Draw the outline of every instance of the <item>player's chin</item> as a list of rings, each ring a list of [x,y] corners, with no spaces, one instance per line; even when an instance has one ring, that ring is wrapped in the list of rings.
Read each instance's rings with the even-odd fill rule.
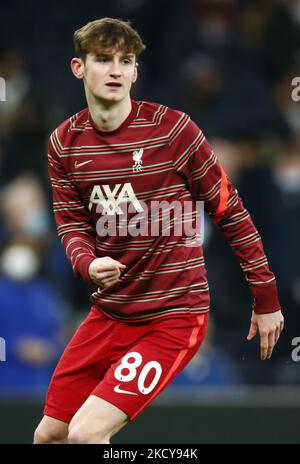
[[[101,95],[101,98],[106,101],[109,102],[109,101],[114,102],[120,101],[123,100],[124,97],[123,92],[110,92],[103,95]]]

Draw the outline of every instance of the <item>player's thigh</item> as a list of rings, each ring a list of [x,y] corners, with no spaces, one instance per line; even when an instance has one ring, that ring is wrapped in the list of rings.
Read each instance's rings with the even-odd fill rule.
[[[152,324],[148,333],[143,336],[139,341],[124,352],[110,368],[103,379],[92,392],[92,394],[106,400],[128,415],[131,421],[146,407],[151,403],[154,399],[187,364],[199,349],[205,336],[208,319],[208,315],[204,314],[187,318],[167,318]]]
[[[51,417],[45,415],[37,427],[34,433],[34,443],[38,444],[43,443],[67,443],[68,433],[68,423],[61,421]]]
[[[95,438],[96,443],[100,442],[101,439],[105,438],[109,439],[123,427],[129,420],[128,416],[121,410],[112,404],[103,399],[93,395],[90,395],[89,397],[77,412],[72,419],[69,426],[69,437],[76,435],[89,435]]]
[[[110,340],[112,336],[114,326],[114,322],[105,317],[93,307],[88,316],[81,324],[65,349],[57,365],[52,377],[47,393],[44,414],[69,423],[74,415],[87,399],[95,387],[104,376],[111,363],[109,356]]]

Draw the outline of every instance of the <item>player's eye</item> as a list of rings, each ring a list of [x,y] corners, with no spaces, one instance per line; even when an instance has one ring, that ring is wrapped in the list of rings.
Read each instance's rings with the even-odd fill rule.
[[[107,63],[109,60],[108,58],[104,57],[98,57],[97,60],[97,62],[103,63]]]

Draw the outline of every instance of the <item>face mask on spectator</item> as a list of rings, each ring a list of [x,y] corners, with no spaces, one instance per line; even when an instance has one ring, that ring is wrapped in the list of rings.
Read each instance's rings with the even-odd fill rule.
[[[16,245],[16,244],[8,247],[2,254],[0,260],[0,267],[3,274],[7,277],[13,280],[20,281],[24,281],[31,280],[38,273],[40,262],[39,258],[36,252],[29,247],[25,245]]]
[[[47,234],[49,229],[49,216],[47,212],[43,209],[38,209],[28,214],[27,214],[23,221],[22,226],[23,232],[28,236],[34,238],[41,238]]]
[[[295,193],[300,192],[300,167],[291,165],[287,166],[282,166],[276,170],[275,176],[277,184],[281,191],[288,193]]]

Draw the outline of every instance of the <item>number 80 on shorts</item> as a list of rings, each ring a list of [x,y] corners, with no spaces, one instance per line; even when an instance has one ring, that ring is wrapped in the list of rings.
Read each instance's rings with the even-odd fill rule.
[[[155,361],[150,361],[144,365],[144,366],[138,377],[137,385],[140,392],[145,395],[151,393],[156,386],[161,376],[162,372],[162,368],[159,362]],[[114,375],[117,380],[123,382],[130,382],[136,377],[137,373],[137,368],[142,365],[143,360],[141,354],[137,352],[129,352],[123,357],[120,365],[116,369]],[[147,377],[149,373],[153,368],[156,372],[152,381],[148,387],[145,386],[145,382]],[[123,371],[130,371],[127,373]],[[132,359],[134,361],[129,361]]]

